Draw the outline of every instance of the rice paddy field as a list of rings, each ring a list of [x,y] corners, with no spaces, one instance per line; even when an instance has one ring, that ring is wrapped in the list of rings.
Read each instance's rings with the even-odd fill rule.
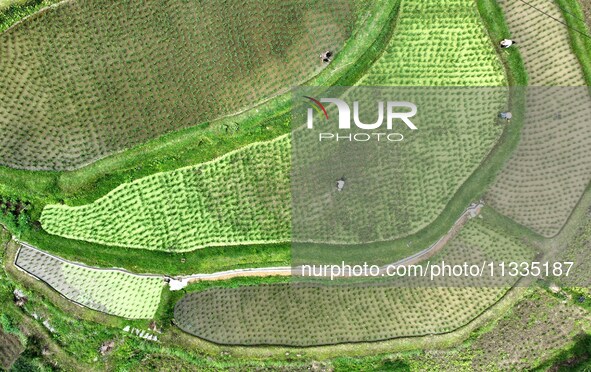
[[[394,36],[381,58],[372,65],[357,85],[378,86],[386,85],[395,86],[500,86],[506,84],[504,71],[495,52],[494,47],[481,20],[475,1],[457,0],[424,0],[420,1],[403,1],[401,7]]]
[[[498,288],[430,288],[416,289],[389,287],[363,287],[343,286],[338,288],[332,287],[290,284],[277,284],[227,289],[216,289],[187,295],[175,306],[175,319],[179,327],[186,332],[206,340],[221,344],[248,345],[272,345],[305,346],[384,340],[399,337],[406,337],[450,332],[470,321],[501,297],[506,292]]]
[[[575,54],[571,48],[567,28],[520,1],[501,1],[511,32],[516,36],[528,73],[530,84],[526,94],[526,114],[519,144],[485,198],[496,210],[523,225],[546,237],[552,237],[560,231],[591,179],[591,163],[587,149],[591,141],[591,129],[588,124],[591,120],[591,97],[588,92],[582,70]],[[553,1],[533,0],[528,2],[556,19],[565,21],[560,10]]]
[[[450,332],[472,320],[501,298],[513,283],[498,282],[496,278],[484,277],[476,283],[469,285],[464,281],[450,278],[436,284],[414,287],[409,287],[402,283],[386,281],[366,284],[332,285],[321,285],[310,283],[294,283],[228,288],[215,288],[187,294],[176,304],[174,314],[176,324],[184,331],[204,339],[223,344],[256,345],[260,344],[302,346],[371,341]],[[495,228],[489,227],[482,219],[472,219],[455,239],[451,241],[439,257],[432,259],[453,262],[459,258],[477,263],[484,257],[490,260],[528,259],[532,257],[532,251],[517,239],[507,237]]]
[[[319,55],[328,49],[337,54],[351,33],[355,20],[353,4],[347,0],[327,1],[322,0],[280,1],[182,1],[121,2],[81,0],[74,2],[66,2],[28,19],[0,36],[0,139],[0,164],[30,170],[59,170],[72,169],[171,131],[199,124],[249,107],[308,79],[326,67]]]
[[[289,141],[285,136],[273,141],[254,144],[209,163],[170,172],[160,173],[121,186],[92,204],[76,207],[57,205],[47,207],[42,216],[44,229],[53,234],[110,245],[126,247],[177,252],[187,251],[211,245],[258,243],[289,240],[290,228],[290,191],[289,174],[290,156]]]
[[[314,169],[305,170],[292,168],[292,159],[305,164],[316,151],[303,145],[292,151],[289,136],[269,142],[257,143],[206,164],[153,175],[121,186],[91,204],[80,206],[50,205],[44,208],[41,220],[44,229],[51,234],[113,246],[177,252],[188,251],[208,246],[284,242],[291,241],[292,213],[306,212],[307,225],[313,225],[313,230],[294,238],[303,241],[335,243],[361,243],[393,239],[413,233],[426,226],[436,218],[457,189],[476,168],[498,139],[503,127],[497,124],[496,113],[506,105],[507,94],[500,90],[460,90],[443,93],[431,90],[414,92],[415,101],[425,107],[437,100],[438,109],[423,117],[420,135],[399,146],[375,149],[374,153],[388,159],[398,159],[384,169],[384,162],[367,163],[360,172],[355,172],[357,158],[332,157],[333,161],[318,161],[324,169],[321,175]],[[374,220],[376,233],[366,237],[340,231],[346,226],[338,217],[358,212],[362,221]],[[326,201],[326,191],[342,173],[353,179],[347,195]],[[296,197],[304,202],[292,205],[291,188],[296,183],[307,188],[299,190]],[[366,204],[372,195],[380,195],[379,205],[374,208]],[[453,113],[440,108],[454,103],[463,108]],[[290,171],[296,179],[291,183]],[[309,190],[310,185],[321,190]],[[320,204],[323,208],[309,208]],[[339,235],[339,241],[332,240]]]
[[[213,162],[158,174],[121,185],[102,198],[84,206],[46,205],[41,218],[42,227],[51,234],[113,246],[169,251],[187,251],[207,246],[290,241],[289,206],[290,140],[287,136],[271,142],[254,144]],[[458,92],[461,107],[472,107],[455,116],[445,116],[446,120],[430,119],[421,129],[421,134],[393,151],[390,155],[399,160],[386,170],[376,169],[374,174],[382,174],[396,191],[388,202],[392,214],[385,210],[384,229],[375,240],[395,239],[415,232],[431,223],[443,210],[454,194],[481,163],[499,139],[504,128],[497,123],[496,116],[507,102],[494,91],[491,96],[481,92]],[[399,15],[399,22],[385,53],[376,62],[359,84],[388,85],[445,85],[500,86],[507,83],[502,66],[481,22],[476,5],[470,1],[452,1],[453,12],[445,11],[451,5],[432,0],[417,3],[403,3]],[[462,45],[462,57],[458,57],[454,46]],[[439,80],[428,80],[427,76],[442,76]],[[444,30],[449,24],[456,25],[450,32]],[[461,69],[469,69],[476,74],[464,74]],[[450,97],[442,106],[451,104],[455,100]],[[406,66],[406,70],[396,70],[393,66]],[[430,34],[417,39],[416,34]],[[458,39],[458,35],[466,35],[466,39]],[[363,243],[357,238],[350,242]],[[394,68],[394,73],[385,73]]]
[[[52,257],[41,251],[25,246],[21,246],[15,263],[18,267],[46,283],[65,297],[77,303],[98,311],[130,319],[147,319],[153,317],[158,307],[164,282],[162,277],[139,276],[115,270],[101,270],[78,265]]]

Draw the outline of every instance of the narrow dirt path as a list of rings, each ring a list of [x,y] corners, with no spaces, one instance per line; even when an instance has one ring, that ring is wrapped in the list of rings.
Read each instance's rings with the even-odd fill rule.
[[[170,289],[174,291],[179,290],[187,286],[190,282],[204,281],[225,280],[240,277],[244,277],[289,276],[293,274],[292,267],[288,266],[276,267],[246,268],[223,271],[212,273],[206,273],[183,276],[173,277],[157,274],[137,274],[124,269],[115,268],[105,269],[100,269],[80,263],[67,260],[41,250],[23,241],[15,240],[20,244],[21,248],[33,249],[55,258],[60,261],[81,267],[98,270],[115,271],[121,272],[139,277],[157,277],[169,280]],[[436,242],[427,248],[408,257],[391,264],[385,266],[381,269],[385,271],[387,267],[415,264],[431,257],[441,250],[447,243],[450,240],[457,235],[468,219],[475,217],[479,214],[483,204],[478,204],[474,203],[468,207],[456,221],[449,231]],[[19,270],[26,271],[19,267],[13,263]]]
[[[259,276],[257,277],[272,276],[285,276],[296,275],[298,270],[302,271],[296,267],[294,272],[291,267],[269,267],[265,268],[252,268],[232,270],[207,274],[197,274],[175,278],[170,281],[171,290],[176,290],[184,288],[188,283],[199,281],[224,280],[238,277]],[[415,264],[431,257],[440,251],[452,238],[456,236],[467,221],[471,218],[476,217],[479,213],[484,204],[478,203],[474,203],[468,207],[456,221],[449,231],[437,241],[427,248],[410,256],[391,264],[386,265],[382,267],[380,273],[385,272],[388,267],[392,267]]]

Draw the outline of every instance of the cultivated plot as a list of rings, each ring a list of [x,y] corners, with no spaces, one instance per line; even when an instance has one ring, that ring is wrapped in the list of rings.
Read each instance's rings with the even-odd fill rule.
[[[21,246],[15,264],[22,269],[46,283],[68,299],[95,310],[114,315],[132,319],[143,319],[153,317],[159,305],[161,293],[165,283],[162,277],[141,276],[115,270],[103,270],[82,266],[58,259],[36,249],[26,246]]]
[[[499,0],[510,30],[525,64],[528,75],[528,85],[533,86],[581,86],[585,85],[583,73],[576,56],[572,51],[567,27],[558,21],[565,22],[562,13],[554,0],[529,0],[525,1]]]
[[[530,85],[537,86],[548,86],[548,88],[530,87],[526,96],[526,112],[519,145],[496,180],[486,198],[496,210],[546,237],[551,237],[559,232],[591,179],[591,166],[587,149],[591,141],[591,98],[586,87],[574,87],[585,85],[585,80],[579,63],[570,46],[568,29],[554,19],[564,21],[560,10],[553,1],[531,0],[526,3],[519,1],[501,1],[510,28],[525,62]],[[571,88],[561,88],[552,86],[574,86]]]
[[[379,85],[400,86],[498,86],[506,84],[503,69],[495,52],[494,47],[482,23],[475,2],[467,0],[424,0],[422,1],[403,1],[401,7],[394,35],[388,47],[382,56],[368,71],[358,84],[368,86]]]
[[[305,346],[382,340],[394,338],[449,332],[471,320],[502,296],[506,291],[498,288],[423,288],[419,289],[384,287],[357,287],[351,286],[327,287],[299,284],[284,284],[234,288],[221,288],[187,295],[175,306],[175,318],[178,326],[186,332],[207,340],[222,344],[257,345],[261,344],[274,345]]]
[[[323,285],[311,283],[296,283],[241,287],[237,288],[215,288],[199,292],[189,293],[175,305],[175,320],[181,329],[196,336],[222,344],[278,344],[303,346],[380,340],[401,337],[425,335],[449,332],[465,324],[476,317],[502,297],[516,279],[504,280],[484,276],[474,283],[461,278],[451,278],[415,287],[397,283],[397,279],[404,281],[412,278],[394,278],[352,285]],[[461,257],[478,263],[482,258],[493,260],[531,258],[531,252],[517,240],[505,237],[479,219],[473,219],[436,259],[455,261]]]
[[[332,243],[346,245],[391,240],[412,234],[427,226],[439,216],[455,193],[479,166],[498,140],[507,123],[497,117],[508,106],[509,90],[504,87],[475,88],[435,87],[338,87],[320,91],[306,87],[294,91],[294,101],[304,102],[306,97],[315,96],[324,102],[329,115],[317,114],[307,103],[296,107],[292,124],[292,240],[295,244],[302,242]],[[392,114],[409,112],[411,108],[403,105],[412,105],[415,111],[406,123],[400,119],[387,119]],[[346,110],[336,110],[336,105],[325,100],[336,99],[343,101],[350,111],[348,121]],[[364,248],[364,253],[368,261],[372,254]],[[372,128],[358,128],[360,124],[375,126]],[[342,128],[341,121],[344,117],[348,128]],[[354,121],[354,117],[361,120],[358,125]],[[314,114],[307,121],[307,113]]]
[[[291,200],[289,187],[290,143],[286,136],[270,142],[257,143],[226,155],[211,162],[170,172],[159,173],[120,186],[94,203],[77,207],[58,205],[46,206],[41,219],[44,229],[52,234],[109,245],[175,252],[187,251],[211,245],[226,245],[280,241],[289,241],[290,227],[289,208]]]
[[[336,55],[352,32],[355,21],[354,5],[349,0],[245,1],[130,1],[122,2],[81,0],[65,2],[49,11],[31,18],[0,36],[0,164],[24,169],[71,169],[170,131],[202,123],[250,106],[314,76],[326,66],[319,55],[330,49]]]
[[[499,212],[547,237],[557,234],[565,223],[578,202],[591,178],[591,159],[588,149],[591,144],[591,99],[587,87],[529,87],[525,95],[526,103],[526,112],[519,145],[500,173],[486,196],[486,200]]]

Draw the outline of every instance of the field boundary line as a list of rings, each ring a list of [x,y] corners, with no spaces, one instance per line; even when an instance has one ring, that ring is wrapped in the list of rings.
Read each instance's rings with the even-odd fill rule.
[[[67,260],[44,251],[29,244],[14,238],[12,239],[20,245],[20,246],[16,256],[14,264],[22,270],[27,271],[20,267],[16,262],[20,253],[22,246],[36,251],[42,254],[56,259],[60,262],[88,269],[101,272],[118,272],[131,275],[140,277],[157,278],[166,278],[166,275],[156,274],[148,274],[136,273],[120,268],[103,268],[95,267],[81,263]]]
[[[15,257],[14,266],[39,280],[44,281],[16,264],[22,247],[31,249],[58,260],[64,263],[96,271],[111,272],[118,272],[138,277],[156,278],[160,278],[167,281],[171,290],[180,290],[190,283],[198,281],[211,281],[232,279],[237,277],[260,276],[289,276],[293,274],[294,268],[290,266],[247,268],[234,269],[209,273],[199,273],[187,275],[171,276],[161,274],[137,273],[121,268],[100,268],[77,262],[68,260],[44,251],[32,245],[17,238],[13,237],[13,240],[20,245]],[[437,241],[426,248],[410,256],[385,266],[383,268],[394,266],[410,265],[431,257],[444,248],[448,241],[455,237],[467,221],[471,218],[478,216],[484,203],[472,203],[462,214],[444,236],[440,237]]]
[[[469,219],[479,216],[481,210],[484,205],[482,202],[471,204],[462,214],[451,227],[446,234],[441,237],[429,247],[410,256],[400,260],[387,266],[403,266],[415,264],[431,257],[443,249],[451,239],[455,238]]]
[[[283,267],[250,268],[230,270],[206,274],[196,274],[176,277],[170,284],[171,290],[177,290],[182,288],[192,282],[203,281],[224,280],[238,277],[253,276],[273,276],[271,275],[288,276],[303,270],[297,267],[283,266]],[[455,237],[463,227],[468,220],[478,216],[484,204],[482,203],[473,203],[466,209],[444,236],[440,237],[437,241],[426,248],[410,256],[380,268],[380,272],[390,267],[404,266],[414,264],[429,258],[443,249],[449,241]]]
[[[49,257],[56,259],[60,262],[96,271],[109,272],[121,272],[133,276],[155,278],[160,278],[164,281],[161,286],[160,295],[161,295],[166,283],[163,276],[148,274],[140,274],[129,272],[125,270],[116,268],[108,269],[98,268],[79,263],[72,262],[50,254],[20,241],[13,239],[19,246],[14,258],[13,266],[22,272],[43,283],[56,292],[65,299],[83,308],[89,309],[110,316],[131,320],[146,319],[151,319],[149,318],[128,318],[124,316],[113,314],[102,310],[96,309],[72,299],[66,296],[59,290],[45,280],[32,273],[18,265],[17,262],[23,247],[34,250]],[[160,304],[161,300],[160,298],[157,303]]]
[[[75,0],[63,0],[56,3],[47,6],[38,10],[31,14],[26,16],[15,23],[0,33],[0,36],[7,34],[13,31],[13,29],[27,22],[30,22],[32,19],[43,16],[51,10],[53,10],[58,7],[62,6],[68,3],[75,2]]]

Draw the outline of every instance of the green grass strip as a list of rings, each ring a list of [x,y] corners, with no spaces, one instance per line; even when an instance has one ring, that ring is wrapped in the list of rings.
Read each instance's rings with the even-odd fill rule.
[[[32,15],[42,9],[49,6],[60,2],[62,0],[0,0],[0,33],[6,30],[25,18]]]
[[[566,23],[569,27],[568,30],[573,51],[578,59],[582,68],[587,86],[591,86],[591,34],[587,25],[584,21],[585,17],[578,1],[568,0],[553,0],[561,9]],[[587,37],[580,33],[582,32],[588,35]]]

